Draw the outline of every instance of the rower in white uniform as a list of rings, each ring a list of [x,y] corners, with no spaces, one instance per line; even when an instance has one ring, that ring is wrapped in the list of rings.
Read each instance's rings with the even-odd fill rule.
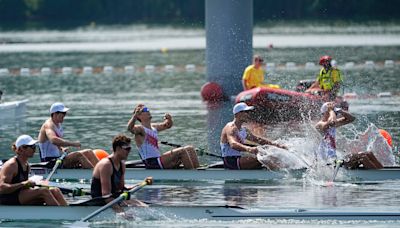
[[[178,168],[181,164],[186,169],[194,169],[200,166],[197,155],[194,148],[191,146],[186,146],[173,149],[162,154],[160,152],[158,142],[158,132],[171,128],[173,124],[171,115],[167,113],[164,116],[164,121],[160,123],[151,123],[152,116],[149,109],[143,104],[138,104],[134,110],[132,116],[127,125],[128,131],[135,135],[135,141],[139,151],[139,154],[146,168],[151,169],[169,169]],[[137,119],[141,124],[135,124]]]

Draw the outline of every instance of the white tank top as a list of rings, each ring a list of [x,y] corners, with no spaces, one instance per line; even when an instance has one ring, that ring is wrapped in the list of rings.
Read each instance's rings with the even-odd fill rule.
[[[51,141],[47,140],[46,141],[42,143],[37,143],[39,144],[41,159],[44,159],[48,157],[60,157],[61,155],[58,147],[50,142]],[[58,128],[57,126],[55,129],[55,133],[57,137],[62,138],[63,136],[63,129],[61,123]]]
[[[156,129],[155,128],[149,129],[145,127],[144,126],[145,134],[145,138],[143,144],[138,148],[141,159],[144,160],[151,158],[156,158],[160,157],[160,153],[158,143],[158,134]]]
[[[229,143],[220,143],[222,157],[239,156],[239,157],[241,156],[241,152],[230,147]],[[247,133],[246,129],[242,127],[239,131],[237,137],[238,141],[242,143],[244,143],[246,138],[247,138]]]
[[[336,158],[336,129],[337,128],[333,127],[328,129],[325,131],[324,137],[319,146],[318,149],[317,155],[319,159],[327,160],[329,158]]]

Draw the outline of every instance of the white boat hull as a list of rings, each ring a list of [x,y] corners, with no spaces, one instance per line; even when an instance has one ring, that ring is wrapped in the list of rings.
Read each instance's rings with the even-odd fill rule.
[[[162,220],[174,218],[187,219],[229,220],[254,219],[307,219],[330,220],[400,220],[400,211],[379,211],[362,211],[358,209],[301,209],[247,209],[239,207],[219,206],[151,206],[147,208],[141,207],[137,207],[126,209],[127,213],[133,217],[137,216],[142,220]],[[78,220],[99,208],[96,206],[62,206],[58,207],[54,206],[0,206],[0,219],[15,220]],[[94,220],[108,220],[113,219],[117,216],[110,208],[92,219]]]
[[[306,169],[299,170],[283,171],[251,170],[227,170],[218,168],[214,168],[201,170],[183,170],[179,169],[171,170],[162,170],[139,168],[126,168],[125,178],[131,180],[142,180],[151,175],[155,181],[162,180],[174,180],[197,181],[218,180],[222,181],[229,180],[250,180],[254,181],[261,180],[279,180],[285,178],[301,178]],[[344,168],[340,170],[347,179],[354,181],[375,181],[398,180],[400,179],[400,168],[387,168],[376,170],[345,170]],[[86,169],[58,169],[51,179],[86,179],[90,180],[92,176],[92,170]],[[45,168],[40,168],[32,167],[32,173],[36,175],[43,175],[45,178],[51,171],[51,169]]]
[[[135,218],[135,214],[141,221],[146,220],[165,220],[166,218],[179,219],[197,219],[220,220],[268,219],[301,219],[336,220],[400,220],[400,211],[363,211],[357,208],[349,209],[247,209],[239,207],[215,206],[159,206],[157,205],[146,208],[140,207],[130,208],[126,211]],[[96,206],[62,206],[58,207],[54,206],[0,206],[0,219],[15,220],[78,220],[99,208]],[[106,220],[113,219],[117,216],[110,208],[92,219],[94,220]]]
[[[26,104],[28,101],[26,98],[25,100],[9,102],[0,103],[0,119],[7,119],[20,118],[24,116],[26,112]]]

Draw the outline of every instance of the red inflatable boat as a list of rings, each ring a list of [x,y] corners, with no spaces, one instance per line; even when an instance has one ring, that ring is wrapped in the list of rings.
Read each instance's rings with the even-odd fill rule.
[[[255,88],[253,89],[244,91],[237,95],[235,102],[243,102],[256,107],[254,113],[251,115],[254,120],[258,122],[277,121],[300,120],[306,118],[308,119],[319,115],[321,106],[324,102],[328,101],[328,97],[301,92],[287,90],[283,89],[263,88]]]

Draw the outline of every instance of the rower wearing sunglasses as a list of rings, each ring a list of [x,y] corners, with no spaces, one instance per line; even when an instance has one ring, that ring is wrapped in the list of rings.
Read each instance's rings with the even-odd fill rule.
[[[112,196],[105,199],[100,203],[105,205],[121,194],[125,189],[125,181],[124,176],[126,167],[124,161],[126,161],[131,150],[131,139],[124,135],[118,135],[114,137],[112,143],[113,153],[107,157],[98,162],[94,169],[91,184],[91,194],[92,198],[108,196]],[[145,204],[137,200],[132,199],[124,202],[129,205],[137,205],[144,206]],[[118,204],[113,207],[116,211],[122,211],[121,207]]]
[[[197,155],[194,148],[190,146],[179,147],[161,154],[159,149],[158,140],[158,132],[171,128],[173,124],[171,115],[167,113],[164,116],[164,121],[160,123],[151,123],[152,116],[149,109],[142,104],[138,104],[135,108],[127,127],[129,131],[135,135],[135,141],[139,150],[139,154],[147,169],[168,169],[179,168],[180,164],[186,169],[194,169],[200,166]],[[137,119],[141,124],[135,124]]]
[[[30,168],[28,161],[35,154],[37,142],[39,142],[28,135],[20,135],[12,146],[12,148],[16,155],[3,164],[0,173],[0,204],[5,205],[37,205],[60,206],[68,205],[61,192],[58,188],[35,188],[35,182],[28,179]]]

